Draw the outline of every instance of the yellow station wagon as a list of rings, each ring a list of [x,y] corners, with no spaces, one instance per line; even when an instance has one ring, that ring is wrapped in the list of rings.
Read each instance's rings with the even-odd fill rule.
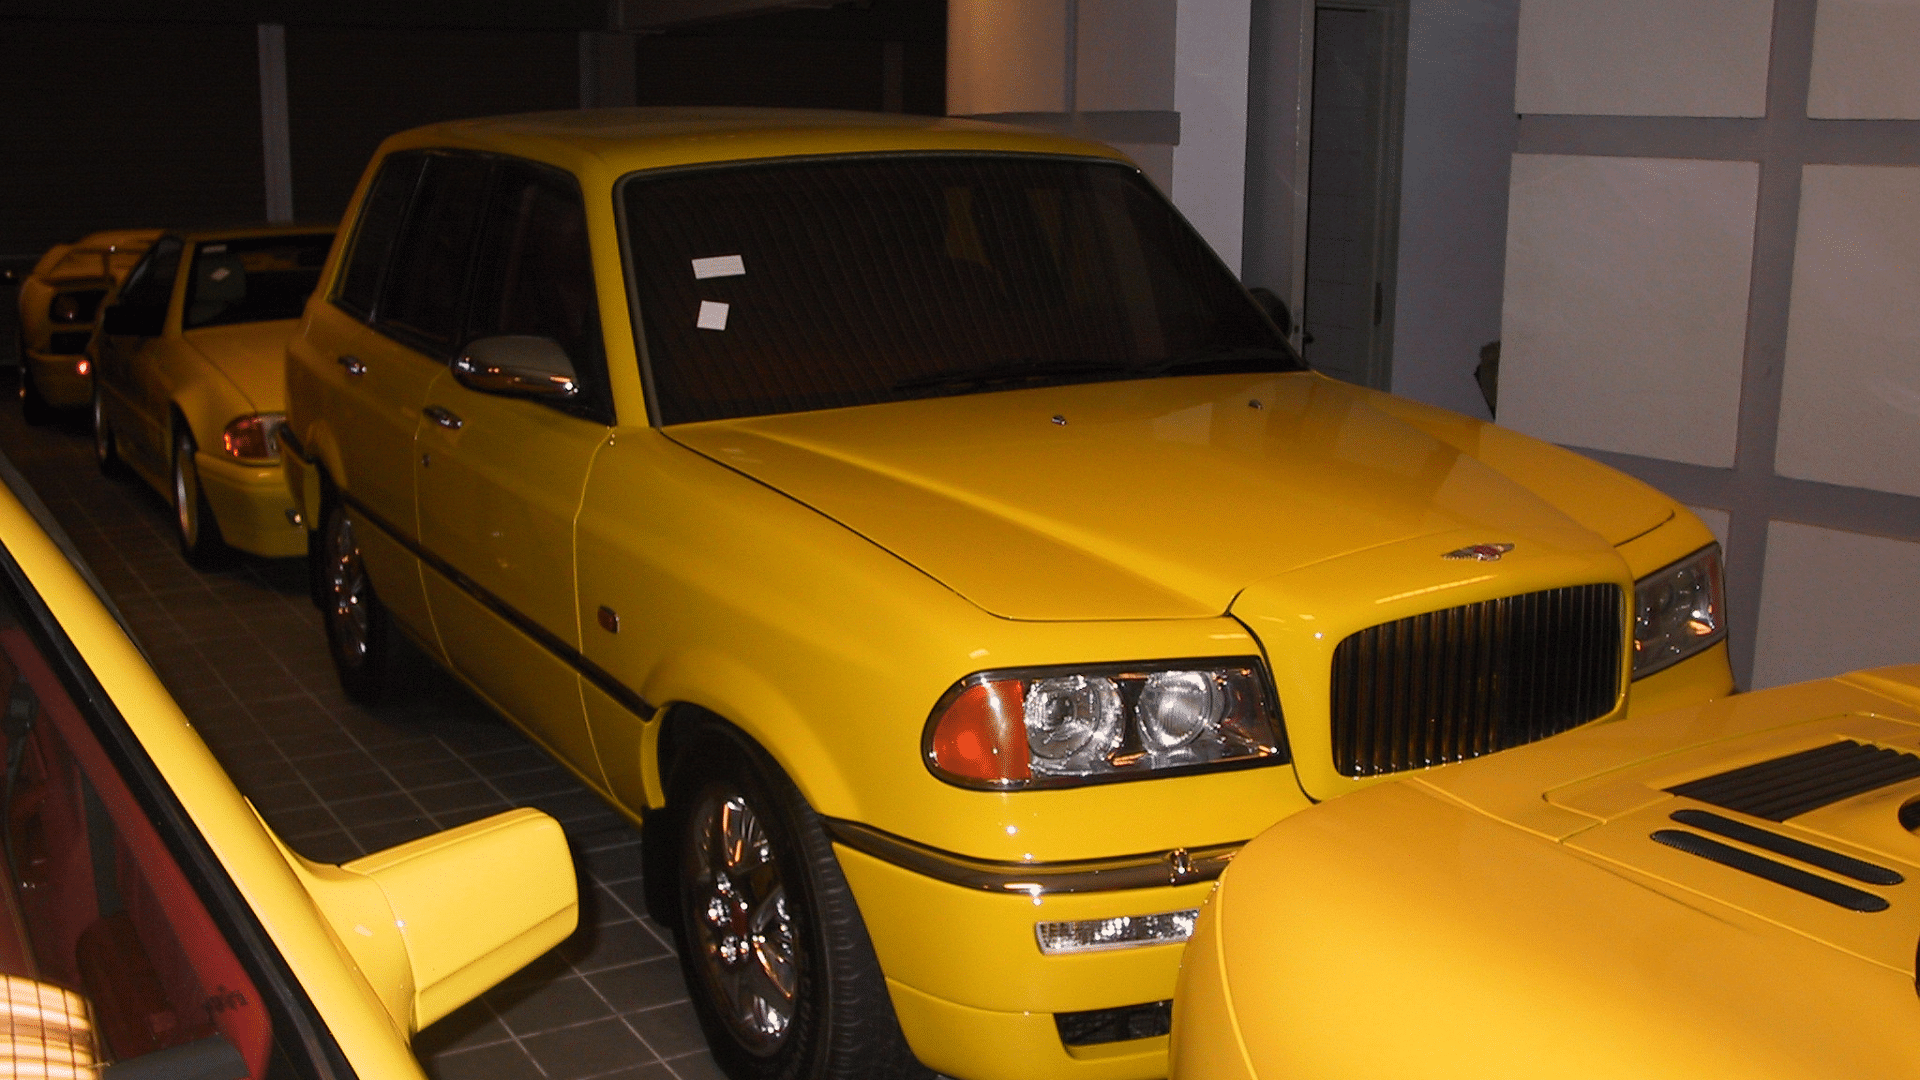
[[[578,908],[571,857],[558,823],[538,810],[519,808],[335,866],[309,862],[282,844],[233,785],[93,587],[12,465],[0,458],[0,694],[5,696],[0,821],[6,880],[0,891],[0,1076],[53,1080],[140,1076],[251,1079],[296,1076],[425,1079],[408,1039],[558,943],[575,928]]]
[[[1902,1080],[1920,1075],[1915,956],[1920,924],[1920,666],[1904,666],[1749,694],[1589,729],[1449,770],[1402,779],[1290,817],[1246,846],[1207,903],[1183,964],[1176,1001],[1172,1059],[1174,1079],[1463,1080],[1521,1076],[1595,1080]]]
[[[123,463],[171,501],[180,548],[190,561],[203,566],[232,548],[268,557],[304,555],[305,535],[296,523],[279,464],[278,429],[283,420],[285,345],[326,261],[332,230],[277,227],[161,235],[107,305],[91,349],[93,355],[92,422],[97,460],[105,471]]]
[[[717,1058],[734,1077],[879,1075],[926,1066],[962,1079],[1163,1076],[1178,951],[1213,880],[1240,845],[1281,817],[1376,780],[1729,690],[1717,546],[1697,517],[1631,478],[1496,427],[1307,372],[1269,317],[1134,165],[1099,144],[962,121],[819,113],[611,110],[444,123],[389,138],[370,167],[289,355],[286,470],[311,536],[314,589],[346,688],[376,693],[392,634],[412,639],[643,825],[659,915],[677,929],[690,989]]]

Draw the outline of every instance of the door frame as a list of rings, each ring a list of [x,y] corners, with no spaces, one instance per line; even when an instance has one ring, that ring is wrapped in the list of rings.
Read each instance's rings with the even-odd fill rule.
[[[1365,364],[1367,387],[1391,390],[1396,297],[1408,42],[1409,0],[1301,0],[1301,49],[1296,67],[1299,122],[1294,167],[1296,197],[1293,201],[1292,242],[1289,306],[1304,328],[1308,214],[1311,197],[1311,158],[1315,32],[1318,10],[1325,9],[1378,12],[1386,16],[1385,61],[1386,101],[1382,116],[1377,182],[1384,197],[1376,205],[1374,265],[1376,269],[1379,311],[1371,352]]]

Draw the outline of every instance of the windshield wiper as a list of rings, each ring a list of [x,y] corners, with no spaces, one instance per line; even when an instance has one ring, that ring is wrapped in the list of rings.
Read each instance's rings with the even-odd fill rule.
[[[1180,371],[1191,374],[1213,374],[1303,370],[1304,366],[1296,356],[1289,351],[1267,347],[1240,346],[1199,352],[1171,359],[1142,369],[1142,375],[1159,375]]]
[[[954,369],[903,379],[893,383],[891,388],[896,391],[911,391],[939,388],[972,389],[1003,384],[1033,383],[1085,375],[1123,375],[1139,374],[1138,369],[1114,362],[1083,361],[1039,362],[1028,357],[969,368]]]

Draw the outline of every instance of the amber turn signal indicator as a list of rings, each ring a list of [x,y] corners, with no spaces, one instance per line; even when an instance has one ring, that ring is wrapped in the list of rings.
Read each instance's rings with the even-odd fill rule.
[[[930,742],[930,753],[937,768],[951,775],[982,781],[1026,780],[1032,776],[1024,721],[1022,685],[1018,680],[976,682],[954,698],[936,724]]]

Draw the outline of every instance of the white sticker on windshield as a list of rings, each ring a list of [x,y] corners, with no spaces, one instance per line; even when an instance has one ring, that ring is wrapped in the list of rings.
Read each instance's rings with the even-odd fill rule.
[[[224,266],[220,266],[211,272],[209,276],[214,282],[223,281],[231,275],[231,268]]]
[[[722,302],[702,301],[696,323],[698,328],[707,330],[724,331],[727,325],[730,305]]]
[[[205,254],[221,254],[227,252],[227,245],[224,243],[206,244],[201,246],[200,251]]]
[[[692,259],[693,274],[696,280],[746,275],[743,258],[740,254]]]

